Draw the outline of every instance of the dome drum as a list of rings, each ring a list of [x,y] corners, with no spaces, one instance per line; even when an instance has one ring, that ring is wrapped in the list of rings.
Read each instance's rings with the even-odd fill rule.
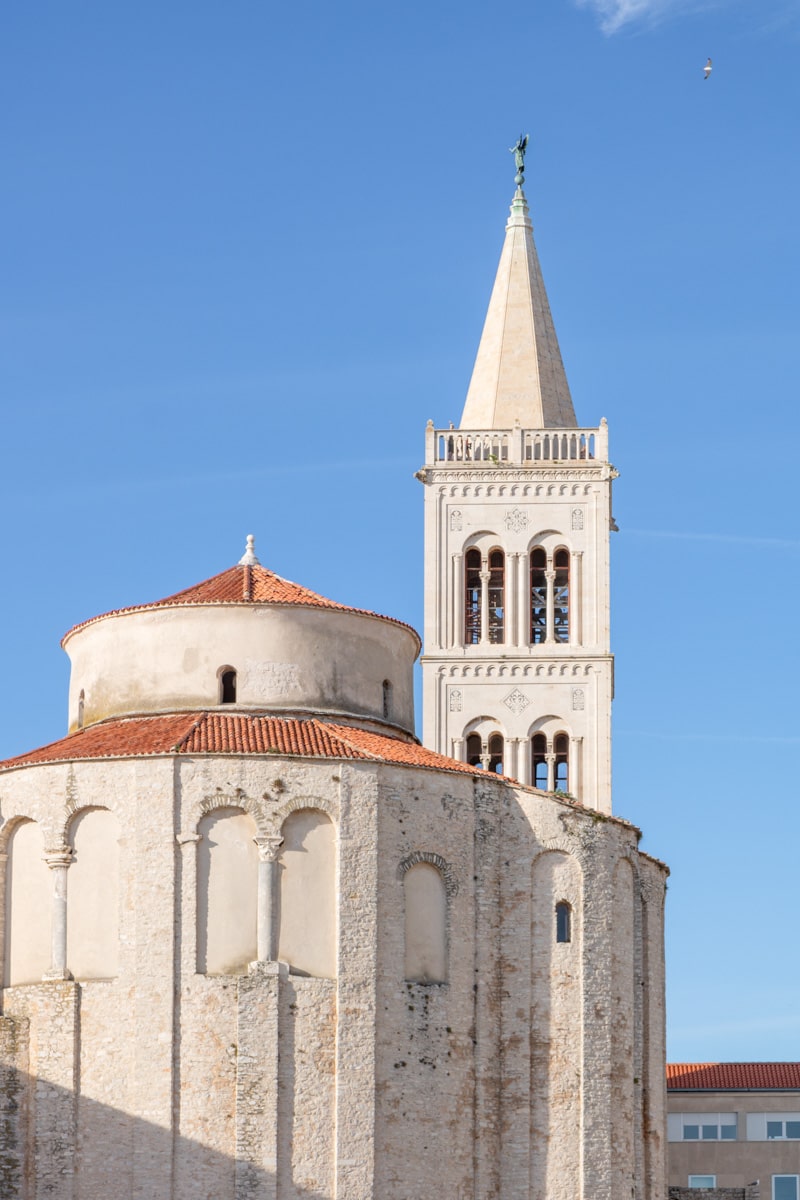
[[[113,716],[203,708],[231,702],[234,682],[236,709],[303,712],[356,716],[395,726],[413,735],[413,665],[419,648],[415,632],[398,622],[343,608],[318,608],[300,605],[223,603],[151,607],[109,614],[70,631],[63,643],[72,663],[68,722],[71,731]]]

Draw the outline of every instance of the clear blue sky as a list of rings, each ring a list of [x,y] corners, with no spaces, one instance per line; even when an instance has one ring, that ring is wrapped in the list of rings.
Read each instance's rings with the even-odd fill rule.
[[[424,423],[459,419],[514,187],[510,147],[521,131],[531,132],[527,189],[550,298],[580,422],[609,420],[620,533],[614,536],[615,810],[644,828],[644,848],[668,862],[669,1055],[674,1059],[800,1058],[800,965],[798,961],[797,592],[800,558],[795,479],[800,433],[797,412],[800,2],[629,0],[455,2],[266,4],[252,0],[66,4],[48,0],[5,8],[0,53],[0,106],[5,174],[0,198],[3,439],[2,502],[2,649],[7,676],[0,756],[15,754],[63,734],[68,666],[57,640],[72,623],[117,606],[155,599],[232,565],[252,530],[264,564],[329,596],[422,624],[422,492],[412,473],[422,464]]]

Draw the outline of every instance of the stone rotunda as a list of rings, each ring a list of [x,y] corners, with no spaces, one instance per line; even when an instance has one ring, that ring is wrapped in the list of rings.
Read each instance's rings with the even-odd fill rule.
[[[0,776],[5,883],[0,1190],[8,1198],[321,1198],[537,1197],[541,1200],[660,1195],[663,1113],[661,935],[664,868],[637,850],[637,830],[618,820],[423,749],[413,736],[412,666],[420,646],[415,632],[396,621],[331,602],[264,569],[250,547],[239,565],[163,601],[110,613],[75,627],[63,640],[72,662],[69,736],[3,764]]]

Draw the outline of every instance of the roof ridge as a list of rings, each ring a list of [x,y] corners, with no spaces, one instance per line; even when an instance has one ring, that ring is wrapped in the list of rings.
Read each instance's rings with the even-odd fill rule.
[[[321,720],[317,717],[312,717],[308,720],[318,728],[324,729],[328,737],[346,746],[353,752],[367,760],[382,762],[387,761],[384,757],[373,753],[342,735],[339,730],[345,727],[337,725],[333,722],[328,722]]]
[[[209,713],[205,711],[199,713],[195,718],[179,740],[175,744],[173,748],[173,752],[180,753],[183,746],[185,746],[192,735],[201,727],[208,717]]]

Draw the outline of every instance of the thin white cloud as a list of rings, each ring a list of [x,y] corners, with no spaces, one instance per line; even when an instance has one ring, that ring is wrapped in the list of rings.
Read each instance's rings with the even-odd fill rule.
[[[635,22],[643,22],[652,23],[685,6],[685,0],[576,0],[579,6],[593,11],[598,16],[601,28],[605,34],[613,34],[625,26]]]
[[[575,5],[595,13],[604,34],[611,35],[628,26],[648,27],[683,13],[696,14],[701,11],[721,9],[739,9],[762,34],[796,31],[800,20],[800,0],[572,0]]]

